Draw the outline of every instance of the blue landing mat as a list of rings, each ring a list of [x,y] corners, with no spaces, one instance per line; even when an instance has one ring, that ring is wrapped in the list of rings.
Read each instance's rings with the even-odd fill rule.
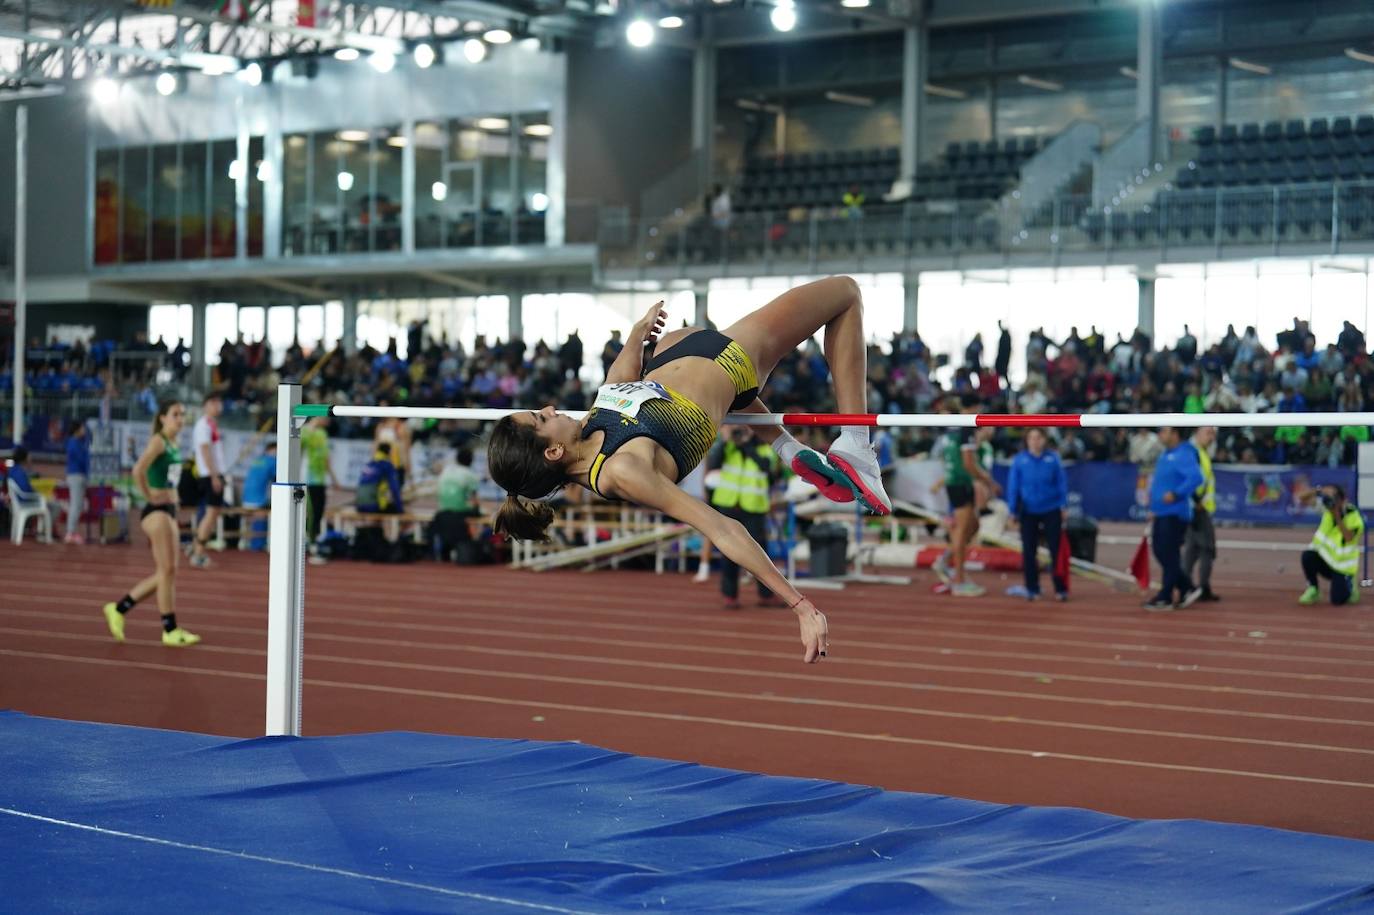
[[[7,912],[80,911],[204,912],[319,911],[494,912],[954,912],[1374,912],[1374,843],[1200,821],[1136,821],[1075,809],[1013,807],[819,781],[766,776],[626,755],[590,746],[396,733],[321,738],[233,740],[202,735],[61,721],[0,712],[0,908]]]

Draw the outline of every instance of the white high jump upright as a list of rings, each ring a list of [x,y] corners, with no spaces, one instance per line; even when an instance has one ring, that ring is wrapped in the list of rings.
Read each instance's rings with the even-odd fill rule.
[[[269,604],[265,733],[269,736],[299,736],[301,732],[301,701],[303,628],[305,484],[303,479],[299,427],[295,412],[303,397],[300,384],[284,383],[278,386],[277,438],[277,471],[271,499],[269,558]]]

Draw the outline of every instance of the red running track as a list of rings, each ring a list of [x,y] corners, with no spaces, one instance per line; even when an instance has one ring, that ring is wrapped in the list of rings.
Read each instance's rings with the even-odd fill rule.
[[[1374,839],[1374,616],[1360,608],[1296,607],[1288,580],[1229,581],[1224,602],[1172,615],[1147,615],[1132,598],[1081,581],[1070,604],[933,597],[926,572],[911,587],[863,586],[814,594],[832,620],[831,658],[815,668],[802,665],[795,624],[786,610],[720,610],[714,586],[640,572],[531,573],[420,564],[394,567],[338,563],[307,570],[305,732],[311,734],[405,729],[488,736],[578,740],[629,752],[772,773],[817,777],[1008,803],[1081,806],[1133,817],[1214,819]],[[144,547],[0,546],[0,705],[42,715],[246,736],[259,735],[263,723],[267,562],[263,555],[224,554],[212,571],[181,571],[178,617],[206,641],[185,651],[160,646],[155,608],[141,604],[130,616],[128,644],[112,643],[98,608],[148,569]]]

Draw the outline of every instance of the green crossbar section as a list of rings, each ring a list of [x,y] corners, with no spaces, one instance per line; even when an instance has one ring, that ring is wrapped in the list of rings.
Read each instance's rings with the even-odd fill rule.
[[[293,415],[297,417],[316,417],[329,416],[331,412],[331,405],[327,404],[300,404],[294,408]]]

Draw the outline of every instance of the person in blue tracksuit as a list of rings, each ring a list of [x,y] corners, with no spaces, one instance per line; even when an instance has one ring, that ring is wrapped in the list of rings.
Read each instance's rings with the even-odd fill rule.
[[[1156,465],[1149,490],[1152,525],[1151,539],[1153,551],[1163,570],[1163,585],[1161,590],[1144,608],[1155,611],[1166,611],[1188,607],[1202,595],[1202,589],[1194,587],[1180,561],[1180,553],[1193,513],[1193,493],[1205,482],[1196,452],[1175,427],[1161,427],[1158,439],[1165,449]]]
[[[1060,545],[1062,524],[1066,516],[1068,491],[1066,476],[1058,454],[1046,448],[1047,436],[1040,428],[1030,428],[1025,435],[1026,448],[1015,457],[1012,463],[1006,494],[1010,510],[1020,527],[1026,592],[1028,600],[1037,600],[1040,595],[1040,578],[1037,554],[1041,539],[1051,552],[1051,572],[1057,600],[1067,600],[1068,584],[1054,573]]]

